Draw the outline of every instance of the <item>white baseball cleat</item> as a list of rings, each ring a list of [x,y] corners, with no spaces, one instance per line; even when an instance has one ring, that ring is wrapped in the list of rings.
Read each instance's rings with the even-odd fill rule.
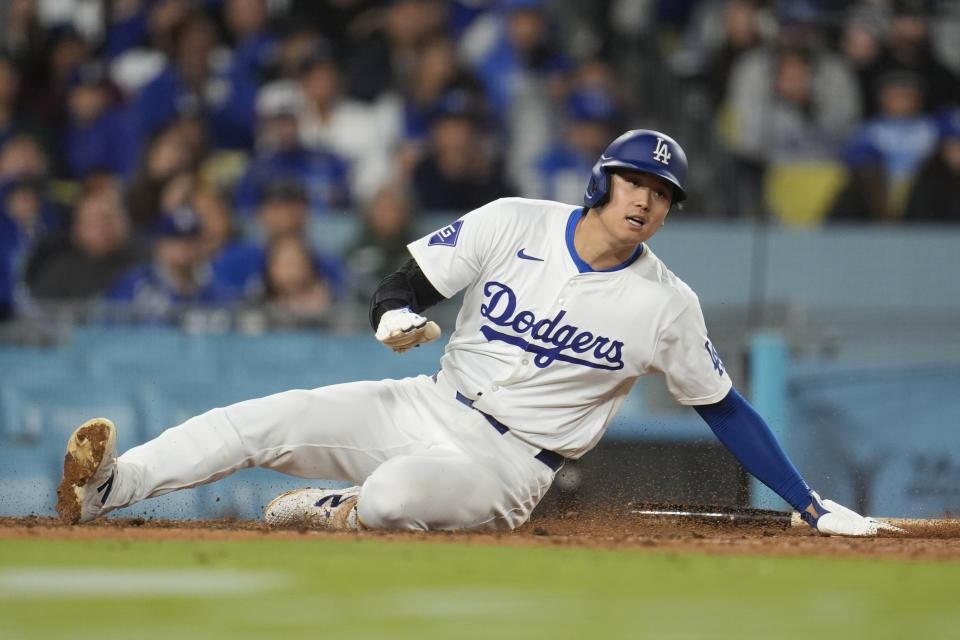
[[[88,522],[99,516],[113,488],[116,468],[116,429],[112,422],[104,418],[96,418],[88,421],[75,430],[68,441],[64,463],[63,477],[57,491],[56,510],[64,524],[74,524]]]
[[[831,500],[824,500],[815,492],[811,492],[810,496],[818,515],[815,519],[809,512],[804,511],[801,516],[805,521],[818,531],[829,535],[846,536],[875,536],[882,530],[904,532],[902,528],[890,524],[871,517],[865,517],[842,505]]]
[[[279,496],[269,503],[265,510],[265,520],[270,527],[288,527],[301,528],[355,530],[359,528],[356,505],[360,487],[351,487],[343,489],[304,488],[290,491]]]

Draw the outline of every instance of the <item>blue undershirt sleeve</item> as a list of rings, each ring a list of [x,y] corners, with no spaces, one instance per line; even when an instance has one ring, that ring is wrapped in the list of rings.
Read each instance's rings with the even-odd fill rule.
[[[726,397],[718,403],[693,407],[709,426],[717,437],[749,472],[780,496],[799,512],[803,512],[810,503],[810,489],[781,447],[765,421],[756,410],[732,387]]]

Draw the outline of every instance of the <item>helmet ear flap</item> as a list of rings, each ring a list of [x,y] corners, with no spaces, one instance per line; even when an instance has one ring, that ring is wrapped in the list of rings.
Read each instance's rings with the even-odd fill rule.
[[[588,208],[595,207],[603,202],[608,194],[609,184],[608,174],[604,169],[602,165],[602,160],[598,160],[592,168],[591,175],[584,197],[584,205]]]

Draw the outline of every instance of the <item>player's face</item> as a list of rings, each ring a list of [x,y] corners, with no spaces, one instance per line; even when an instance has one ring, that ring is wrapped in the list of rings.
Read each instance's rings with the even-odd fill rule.
[[[608,232],[617,243],[626,246],[634,246],[651,238],[662,226],[672,203],[673,191],[672,185],[664,179],[646,172],[623,170],[611,174],[611,187],[609,201],[600,211],[600,218]]]

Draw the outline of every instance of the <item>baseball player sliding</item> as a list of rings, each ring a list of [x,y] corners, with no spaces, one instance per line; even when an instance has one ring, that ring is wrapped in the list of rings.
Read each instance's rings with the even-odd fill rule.
[[[794,507],[813,528],[828,534],[868,536],[890,525],[862,516],[813,492],[777,443],[766,423],[736,391],[708,335],[696,295],[644,245],[660,229],[673,204],[683,200],[687,161],[683,149],[669,135],[651,130],[632,130],[611,142],[592,170],[582,206],[510,197],[483,206],[408,246],[413,259],[381,283],[371,302],[370,319],[378,340],[399,353],[439,337],[441,329],[422,314],[433,304],[464,290],[463,303],[437,373],[404,379],[355,382],[308,390],[293,390],[206,412],[117,457],[115,427],[102,417],[81,425],[69,440],[56,511],[66,523],[85,522],[147,498],[214,481],[242,468],[260,466],[300,477],[347,480],[357,486],[342,490],[300,489],[272,500],[264,516],[269,524],[352,529],[372,528],[434,530],[513,529],[526,522],[566,459],[577,459],[597,444],[639,376],[661,371],[678,403],[692,406],[747,469]]]

